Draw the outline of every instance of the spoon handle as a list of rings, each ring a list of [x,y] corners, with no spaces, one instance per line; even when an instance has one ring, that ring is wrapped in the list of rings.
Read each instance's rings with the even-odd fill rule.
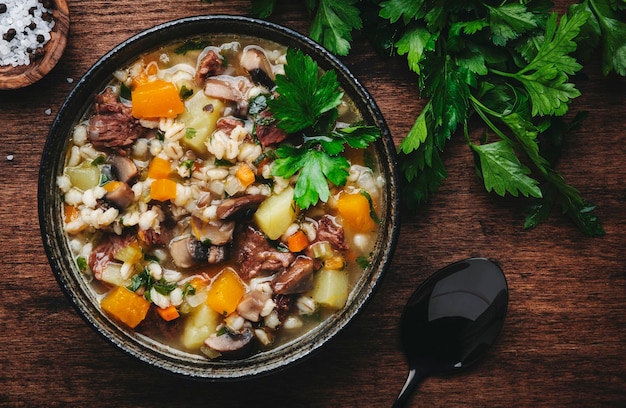
[[[422,380],[428,376],[429,370],[422,367],[419,371],[415,368],[411,368],[408,375],[405,383],[403,387],[397,397],[393,405],[393,408],[401,408],[405,406],[414,389]]]

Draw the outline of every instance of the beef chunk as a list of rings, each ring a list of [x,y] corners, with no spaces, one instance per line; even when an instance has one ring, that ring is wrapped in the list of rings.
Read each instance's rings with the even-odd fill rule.
[[[206,54],[201,60],[198,66],[196,73],[196,83],[201,84],[209,77],[219,75],[223,72],[223,60],[221,56],[213,50],[209,50]]]
[[[104,237],[98,246],[93,249],[90,255],[88,262],[90,268],[93,272],[96,279],[100,280],[102,274],[108,263],[112,261],[116,252],[120,249],[131,244],[134,239],[133,235],[126,235],[120,236],[113,234],[109,234]]]
[[[240,120],[236,118],[232,117],[223,117],[217,121],[216,126],[217,130],[221,130],[228,134],[229,134],[238,126],[244,126],[244,123]]]
[[[289,295],[278,294],[274,297],[274,301],[276,305],[275,309],[278,315],[279,321],[282,322],[286,319],[290,312],[294,303],[294,298]]]
[[[137,119],[132,116],[132,108],[123,104],[118,101],[117,97],[109,87],[105,92],[95,96],[95,114],[90,119],[88,125],[88,140],[91,141],[96,148],[106,148],[125,147],[131,145],[135,140],[141,136],[144,130]]]
[[[312,258],[305,256],[298,256],[296,259],[287,269],[280,273],[272,283],[272,286],[275,293],[280,294],[294,294],[304,292],[312,287],[312,283],[313,273],[316,269],[315,262]]]
[[[266,273],[273,273],[281,271],[292,263],[295,257],[293,253],[289,252],[282,252],[271,246],[263,234],[249,226],[238,234],[238,238],[235,245],[236,256],[236,260],[241,266],[239,272],[240,276],[244,279],[248,279]]]
[[[335,223],[334,217],[328,215],[324,215],[318,222],[318,227],[316,241],[328,241],[334,249],[339,250],[344,250],[348,249],[347,245],[345,244],[344,233],[343,227],[342,227]]]
[[[276,121],[268,120],[266,124],[264,121],[257,121],[255,128],[255,133],[257,138],[261,144],[264,148],[270,145],[282,142],[287,138],[286,132],[276,126]],[[259,116],[264,119],[270,119],[272,118],[271,114],[266,109],[259,114]]]

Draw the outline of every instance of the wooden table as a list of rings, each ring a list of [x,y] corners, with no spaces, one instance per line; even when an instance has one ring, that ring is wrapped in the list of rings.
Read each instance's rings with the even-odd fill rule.
[[[201,383],[170,376],[138,362],[109,345],[79,317],[57,285],[47,261],[39,233],[36,208],[38,166],[47,132],[66,95],[85,71],[112,46],[148,27],[176,18],[202,14],[247,14],[250,1],[147,0],[70,0],[71,33],[63,60],[47,77],[29,88],[0,93],[0,406],[197,406],[234,407],[246,406],[373,407],[390,406],[405,379],[406,367],[398,339],[398,321],[404,304],[412,290],[432,272],[450,262],[474,255],[497,259],[506,272],[510,289],[510,308],[502,337],[484,361],[471,372],[454,378],[427,378],[412,400],[414,406],[626,406],[626,163],[626,79],[602,76],[597,62],[585,68],[588,79],[577,82],[583,94],[571,107],[571,111],[587,110],[591,113],[580,131],[567,141],[559,170],[586,198],[598,205],[597,212],[604,222],[607,235],[598,239],[584,236],[565,218],[554,217],[533,231],[522,231],[521,204],[485,193],[472,168],[471,156],[461,137],[452,142],[444,158],[450,175],[436,196],[414,214],[405,213],[395,260],[376,296],[356,321],[312,358],[276,375],[238,383]],[[423,105],[416,90],[416,79],[398,62],[378,58],[364,39],[357,36],[352,54],[342,60],[369,89],[385,115],[397,144]],[[305,33],[309,27],[304,6],[295,2],[273,20]]]

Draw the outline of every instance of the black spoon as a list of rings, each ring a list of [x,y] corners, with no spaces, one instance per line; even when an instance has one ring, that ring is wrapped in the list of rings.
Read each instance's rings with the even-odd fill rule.
[[[414,292],[404,310],[400,325],[400,334],[410,371],[407,379],[393,406],[396,408],[404,406],[417,384],[429,375],[451,373],[463,370],[482,358],[498,336],[503,326],[508,304],[508,288],[504,274],[497,264],[485,258],[471,258],[448,265],[431,276]]]

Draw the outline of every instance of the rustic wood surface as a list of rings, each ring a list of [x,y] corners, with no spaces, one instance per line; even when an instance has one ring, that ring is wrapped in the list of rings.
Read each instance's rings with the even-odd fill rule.
[[[70,0],[71,26],[66,52],[57,67],[43,80],[24,89],[0,93],[0,406],[232,406],[389,407],[405,379],[406,367],[397,336],[401,309],[412,290],[436,269],[464,257],[482,256],[496,259],[505,270],[510,288],[510,308],[502,336],[484,361],[469,373],[454,377],[426,379],[412,399],[413,406],[560,406],[626,406],[626,181],[626,79],[602,76],[597,62],[588,65],[578,85],[583,94],[571,107],[571,111],[587,110],[590,114],[580,131],[567,141],[559,171],[594,204],[608,234],[600,238],[586,238],[565,218],[554,217],[533,231],[522,231],[521,204],[485,193],[473,172],[470,153],[461,138],[451,143],[444,159],[450,176],[433,200],[413,214],[405,213],[395,259],[376,296],[357,320],[312,358],[278,374],[243,382],[220,384],[195,382],[163,373],[136,361],[109,345],[79,317],[59,288],[49,267],[40,237],[36,211],[38,165],[49,128],[64,99],[81,75],[110,48],[139,31],[172,19],[201,14],[248,14],[250,1],[150,0]],[[357,36],[352,54],[342,60],[369,89],[385,115],[397,144],[424,103],[418,97],[415,80],[400,60],[391,61],[378,58],[364,39]],[[306,34],[309,25],[303,4],[279,2],[287,7],[271,19]]]

